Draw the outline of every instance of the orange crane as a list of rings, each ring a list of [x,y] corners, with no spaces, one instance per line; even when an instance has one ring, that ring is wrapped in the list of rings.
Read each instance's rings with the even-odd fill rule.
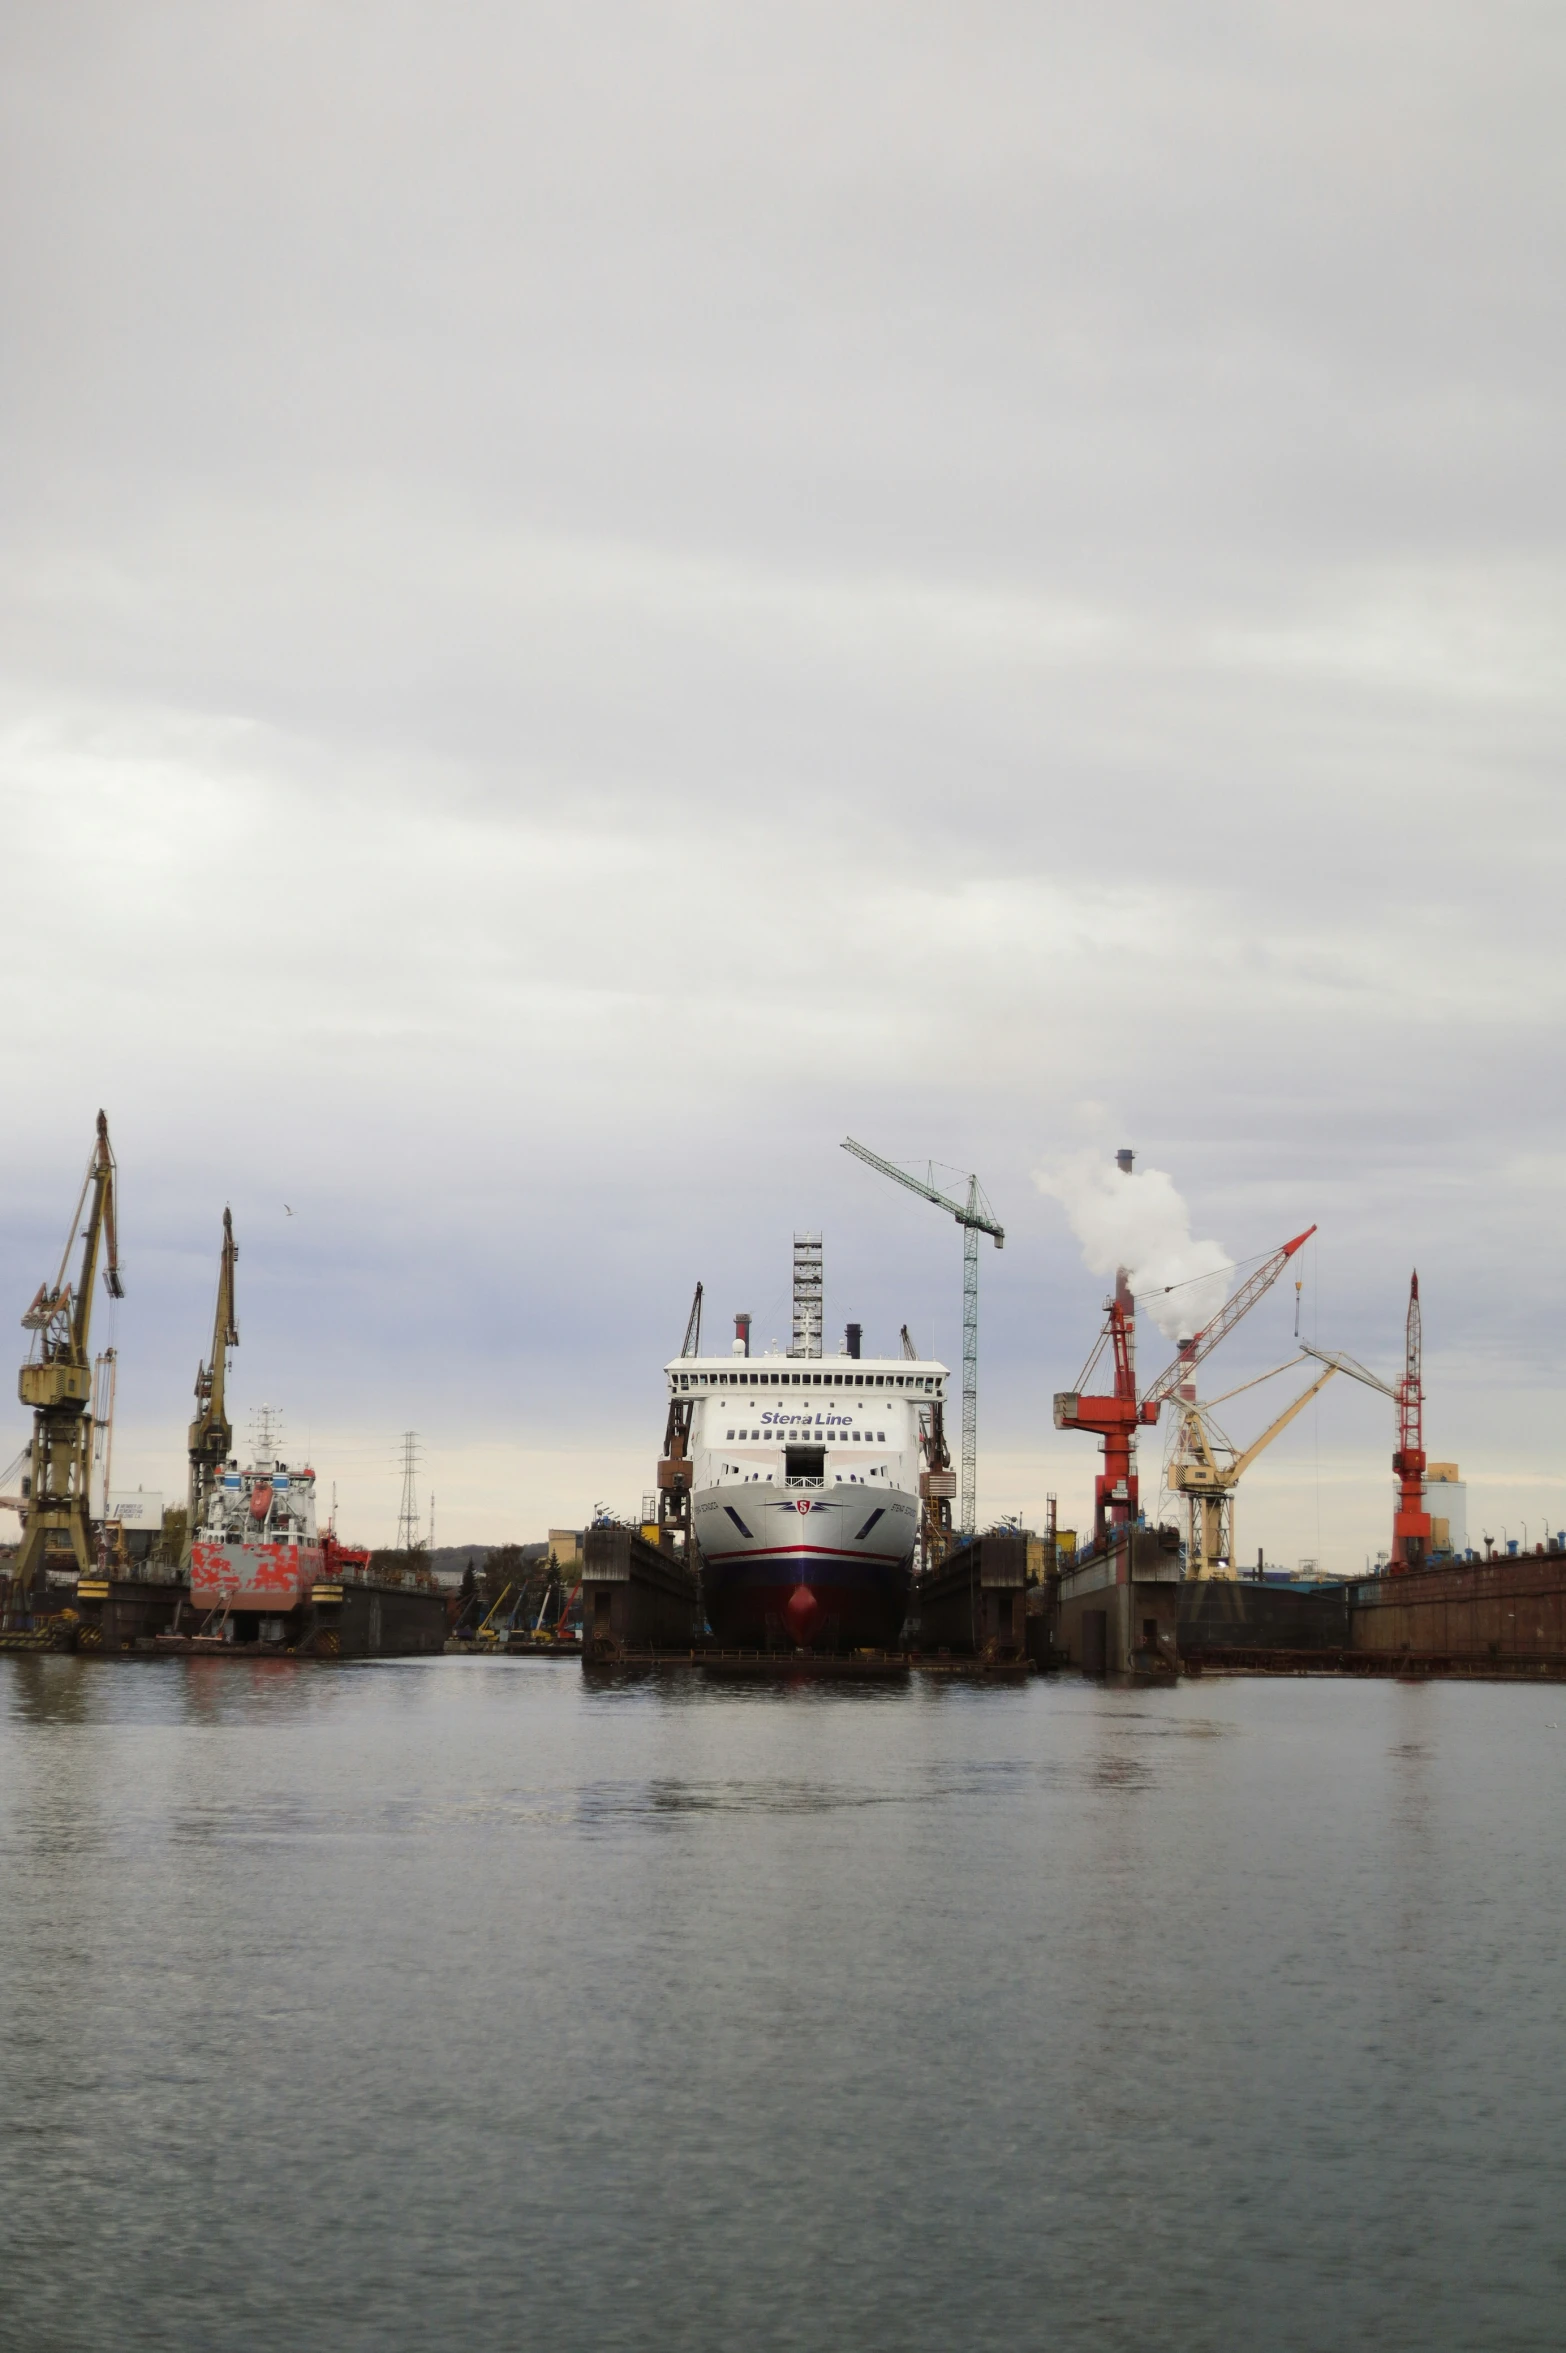
[[[68,1541],[80,1575],[91,1575],[90,1522],[93,1362],[90,1352],[91,1307],[100,1256],[106,1244],[105,1286],[113,1299],[124,1296],[118,1265],[115,1213],[115,1165],[104,1112],[99,1109],[94,1143],[54,1283],[43,1282],[21,1322],[33,1336],[29,1356],[19,1372],[19,1400],[34,1411],[30,1472],[26,1487],[26,1525],[13,1568],[7,1606],[7,1622],[17,1626],[30,1619],[33,1588],[52,1538]],[[68,1258],[79,1233],[84,1246],[75,1290],[67,1279]]]
[[[1270,1288],[1285,1265],[1316,1231],[1315,1224],[1269,1255],[1228,1299],[1206,1327],[1181,1345],[1176,1357],[1139,1400],[1136,1391],[1134,1360],[1134,1301],[1125,1269],[1118,1271],[1103,1330],[1074,1391],[1055,1394],[1054,1427],[1084,1429],[1100,1436],[1105,1467],[1095,1482],[1094,1541],[1099,1547],[1138,1521],[1139,1491],[1135,1466],[1135,1436],[1138,1426],[1156,1424],[1162,1405],[1188,1382],[1192,1373]],[[1106,1344],[1112,1349],[1113,1389],[1101,1395],[1084,1392]]]

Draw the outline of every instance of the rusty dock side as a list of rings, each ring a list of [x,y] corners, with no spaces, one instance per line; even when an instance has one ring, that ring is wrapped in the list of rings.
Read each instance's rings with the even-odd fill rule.
[[[1238,1583],[1186,1584],[1181,1593],[1180,1652],[1185,1671],[1566,1681],[1566,1551],[1555,1545],[1529,1554],[1497,1556],[1481,1561],[1450,1561],[1299,1593]]]

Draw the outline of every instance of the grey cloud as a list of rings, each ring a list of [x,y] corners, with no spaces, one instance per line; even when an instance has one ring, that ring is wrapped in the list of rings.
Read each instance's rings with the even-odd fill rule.
[[[827,1223],[831,1277],[873,1321],[926,1313],[955,1348],[956,1270],[947,1238],[836,1161],[841,1132],[980,1168],[1014,1235],[986,1282],[985,1430],[1027,1508],[1092,1471],[1048,1430],[1048,1393],[1085,1355],[1101,1288],[1028,1178],[1090,1103],[1175,1175],[1201,1228],[1246,1251],[1322,1218],[1322,1314],[1363,1355],[1395,1350],[1408,1260],[1419,1254],[1450,1451],[1520,1480],[1553,1476],[1559,1366],[1561,566],[1562,33],[1548,9],[1110,7],[310,9],[82,6],[12,12],[0,32],[7,314],[0,778],[16,894],[0,940],[8,1101],[0,1298],[30,1296],[96,1101],[110,1104],[146,1270],[125,1374],[151,1462],[176,1447],[205,1316],[203,1234],[227,1193],[246,1204],[252,1377],[286,1378],[362,1452],[364,1420],[612,1444],[630,1494],[656,1435],[652,1373],[697,1272],[759,1311],[794,1222]],[[1385,1516],[1385,1435],[1329,1392],[1346,1545]],[[266,1204],[311,1193],[305,1233],[272,1237]],[[1278,1491],[1292,1550],[1309,1550],[1310,1494]],[[1490,1402],[1504,1366],[1528,1397],[1503,1439]],[[532,1486],[518,1510],[566,1516],[582,1499]]]

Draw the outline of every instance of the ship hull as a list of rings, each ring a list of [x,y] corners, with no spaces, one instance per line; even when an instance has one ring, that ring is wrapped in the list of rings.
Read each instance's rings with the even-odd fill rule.
[[[892,1647],[896,1642],[907,1611],[917,1510],[913,1499],[892,1488],[878,1491],[859,1484],[813,1495],[771,1495],[754,1483],[698,1491],[692,1505],[703,1565],[703,1596],[709,1625],[717,1642],[748,1648],[788,1647],[837,1650]]]
[[[194,1607],[212,1609],[226,1602],[234,1609],[284,1614],[308,1599],[323,1572],[324,1554],[321,1545],[260,1541],[197,1541],[191,1547],[191,1600]]]

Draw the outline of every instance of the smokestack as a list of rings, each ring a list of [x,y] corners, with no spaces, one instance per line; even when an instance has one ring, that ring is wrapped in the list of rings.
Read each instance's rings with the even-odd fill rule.
[[[857,1322],[851,1322],[846,1325],[846,1337],[847,1353],[850,1358],[856,1360],[861,1357],[862,1333],[862,1325]]]
[[[1134,1150],[1130,1148],[1120,1148],[1116,1154],[1117,1165],[1121,1172],[1128,1174],[1133,1173],[1134,1161]]]
[[[732,1353],[748,1358],[750,1354],[750,1333],[752,1318],[749,1313],[740,1313],[735,1315],[735,1339]]]

